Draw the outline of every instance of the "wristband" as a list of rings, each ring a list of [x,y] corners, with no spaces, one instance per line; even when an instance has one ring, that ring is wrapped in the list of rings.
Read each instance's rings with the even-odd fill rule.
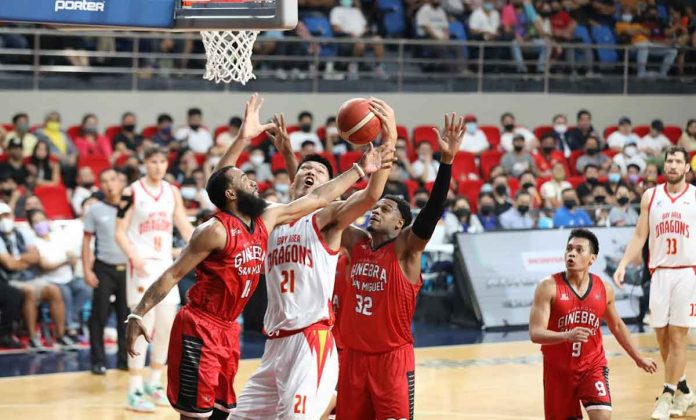
[[[132,313],[128,315],[126,321],[125,320],[126,325],[128,323],[130,319],[135,319],[141,322],[143,322],[143,318],[141,316]]]
[[[355,169],[358,173],[361,178],[364,178],[366,175],[365,171],[356,163],[353,163],[353,169]]]

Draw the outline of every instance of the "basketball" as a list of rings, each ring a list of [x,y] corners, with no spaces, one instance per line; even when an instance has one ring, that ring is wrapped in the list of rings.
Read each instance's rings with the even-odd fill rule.
[[[368,99],[362,98],[353,98],[343,103],[338,112],[337,117],[337,124],[341,138],[356,145],[364,145],[376,139],[381,130],[381,123],[379,119],[370,109],[370,104]]]

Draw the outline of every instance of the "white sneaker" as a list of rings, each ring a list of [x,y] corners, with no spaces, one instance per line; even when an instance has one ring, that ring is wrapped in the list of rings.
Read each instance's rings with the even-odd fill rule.
[[[695,397],[693,392],[690,391],[689,393],[685,394],[678,390],[675,395],[674,400],[670,414],[673,417],[680,417],[684,416],[689,408],[693,406],[696,401],[696,397]]]
[[[149,396],[154,404],[158,406],[163,406],[167,407],[171,405],[170,404],[167,398],[166,391],[161,385],[157,384],[153,385],[145,384],[144,389],[145,394]]]
[[[139,390],[129,393],[127,399],[127,409],[138,412],[150,413],[155,411],[155,405],[147,399],[145,395]]]
[[[654,410],[651,416],[651,419],[656,420],[668,420],[670,417],[670,412],[672,408],[674,397],[668,393],[664,393],[657,399]]]

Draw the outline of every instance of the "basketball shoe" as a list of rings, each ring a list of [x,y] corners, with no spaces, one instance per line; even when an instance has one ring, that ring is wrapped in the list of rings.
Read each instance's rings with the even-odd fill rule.
[[[673,404],[674,397],[669,393],[665,392],[657,399],[654,410],[651,416],[651,419],[656,420],[668,420],[670,417],[670,412],[672,408]]]
[[[127,407],[130,410],[138,412],[154,412],[155,408],[154,404],[148,400],[141,390],[137,390],[128,394]]]
[[[159,384],[154,384],[152,385],[145,383],[144,388],[145,393],[151,398],[155,405],[160,406],[170,406],[169,402],[166,395],[166,390]]]
[[[673,404],[672,408],[670,412],[671,416],[676,417],[680,417],[684,416],[689,408],[693,406],[696,401],[693,391],[685,394],[678,390],[675,395]]]

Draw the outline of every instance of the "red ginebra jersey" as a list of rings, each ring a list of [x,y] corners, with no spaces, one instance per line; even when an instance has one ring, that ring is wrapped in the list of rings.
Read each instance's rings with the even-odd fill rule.
[[[571,330],[576,327],[585,327],[592,331],[587,342],[566,342],[550,345],[542,345],[542,350],[545,362],[556,368],[571,371],[582,371],[599,366],[606,366],[606,361],[601,332],[601,324],[607,305],[607,299],[605,287],[603,281],[595,275],[590,274],[590,283],[584,296],[578,296],[567,281],[565,273],[558,273],[553,275],[556,285],[556,294],[551,306],[551,312],[548,325],[549,330],[561,332]]]
[[[258,284],[260,276],[264,269],[264,263],[267,250],[268,234],[261,218],[254,219],[249,228],[237,217],[225,212],[219,212],[214,215],[225,227],[227,234],[227,244],[223,250],[210,255],[196,267],[196,282],[187,293],[191,305],[224,320],[235,321],[244,308]]]
[[[357,243],[350,251],[351,264],[349,273],[350,279],[341,301],[340,328],[343,344],[346,348],[368,353],[382,353],[397,349],[404,345],[413,343],[411,324],[415,309],[417,295],[423,280],[416,285],[410,283],[400,267],[395,250],[395,240],[388,242],[375,249],[372,248],[370,238]]]
[[[336,347],[341,351],[344,347],[340,331],[340,313],[344,297],[350,281],[350,277],[348,271],[350,267],[350,257],[344,249],[341,249],[337,264],[332,301],[333,310],[335,315],[334,324],[332,331],[336,345]]]

